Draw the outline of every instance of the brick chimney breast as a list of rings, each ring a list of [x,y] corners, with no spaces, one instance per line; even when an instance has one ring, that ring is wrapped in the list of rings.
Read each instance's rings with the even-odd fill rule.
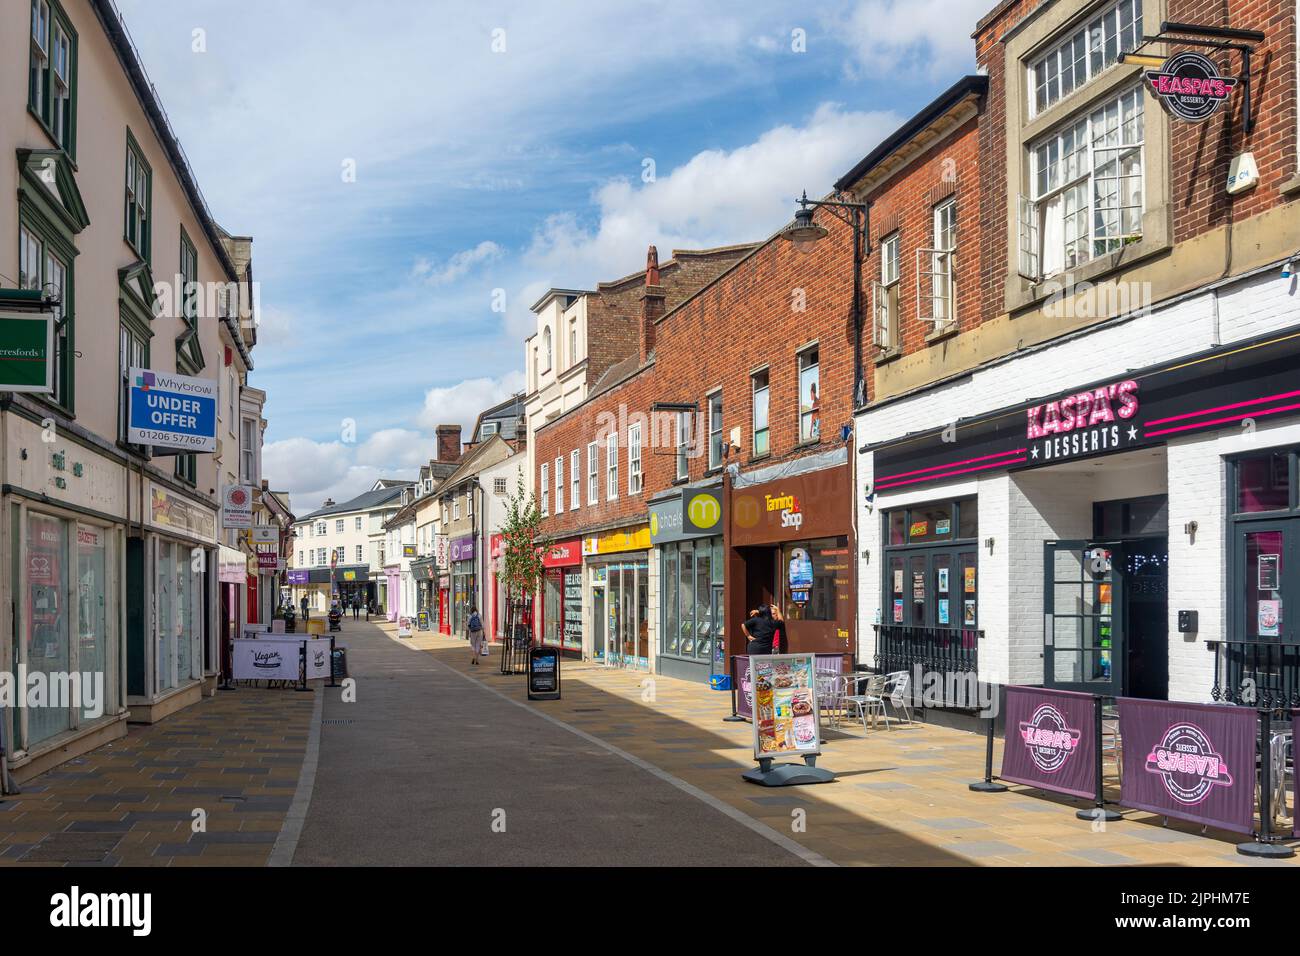
[[[436,429],[437,449],[437,461],[447,463],[459,462],[462,454],[461,447],[461,425],[438,425]]]
[[[653,353],[655,344],[655,321],[665,313],[666,290],[661,281],[657,249],[654,245],[648,246],[645,284],[640,296],[642,310],[639,349],[640,364],[645,364],[649,357]]]

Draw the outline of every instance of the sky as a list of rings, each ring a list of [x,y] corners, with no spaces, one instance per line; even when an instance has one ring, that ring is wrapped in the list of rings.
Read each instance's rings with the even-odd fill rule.
[[[116,0],[217,221],[230,233],[252,236],[260,322],[250,384],[267,391],[263,476],[290,494],[297,514],[362,493],[379,477],[411,478],[434,454],[434,426],[458,422],[468,431],[479,411],[523,388],[523,339],[536,329],[529,306],[550,287],[584,288],[640,270],[650,243],[665,261],[673,248],[701,248],[763,239],[790,220],[798,194],[819,195],[910,116],[975,66],[970,32],[994,0],[856,0],[632,3],[627,0],[552,0],[543,4],[416,0]]]

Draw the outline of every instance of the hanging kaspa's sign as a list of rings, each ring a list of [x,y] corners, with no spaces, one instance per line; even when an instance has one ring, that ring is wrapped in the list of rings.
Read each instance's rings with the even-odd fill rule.
[[[53,317],[47,313],[0,312],[0,391],[43,393],[53,393]]]
[[[129,371],[130,398],[127,442],[187,452],[214,452],[216,448],[217,394],[217,380],[195,378],[131,367]]]
[[[1238,82],[1237,78],[1221,76],[1214,62],[1202,54],[1190,51],[1184,51],[1167,58],[1159,70],[1146,71],[1146,77],[1153,93],[1169,113],[1187,122],[1201,122],[1210,118],[1228,98]]]
[[[224,528],[251,528],[253,504],[252,487],[247,485],[227,485],[222,487],[222,523]]]

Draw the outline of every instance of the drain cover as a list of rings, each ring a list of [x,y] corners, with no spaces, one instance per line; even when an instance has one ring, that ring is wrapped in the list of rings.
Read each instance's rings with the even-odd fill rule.
[[[354,722],[353,719],[339,718],[332,718],[330,719],[322,719],[322,725],[335,726],[339,726],[350,725]]]

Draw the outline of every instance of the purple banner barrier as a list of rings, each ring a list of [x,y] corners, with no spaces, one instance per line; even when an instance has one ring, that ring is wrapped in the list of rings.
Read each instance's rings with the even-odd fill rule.
[[[734,678],[735,708],[736,714],[747,720],[752,720],[753,692],[748,655],[734,655]],[[818,675],[827,674],[837,675],[843,672],[844,655],[834,654],[815,654],[815,670]]]
[[[1083,798],[1092,798],[1097,795],[1095,696],[1083,693],[1010,685],[1006,687],[1005,738],[1000,779]]]
[[[1254,827],[1257,715],[1254,708],[1117,698],[1123,753],[1122,805],[1248,834]]]

